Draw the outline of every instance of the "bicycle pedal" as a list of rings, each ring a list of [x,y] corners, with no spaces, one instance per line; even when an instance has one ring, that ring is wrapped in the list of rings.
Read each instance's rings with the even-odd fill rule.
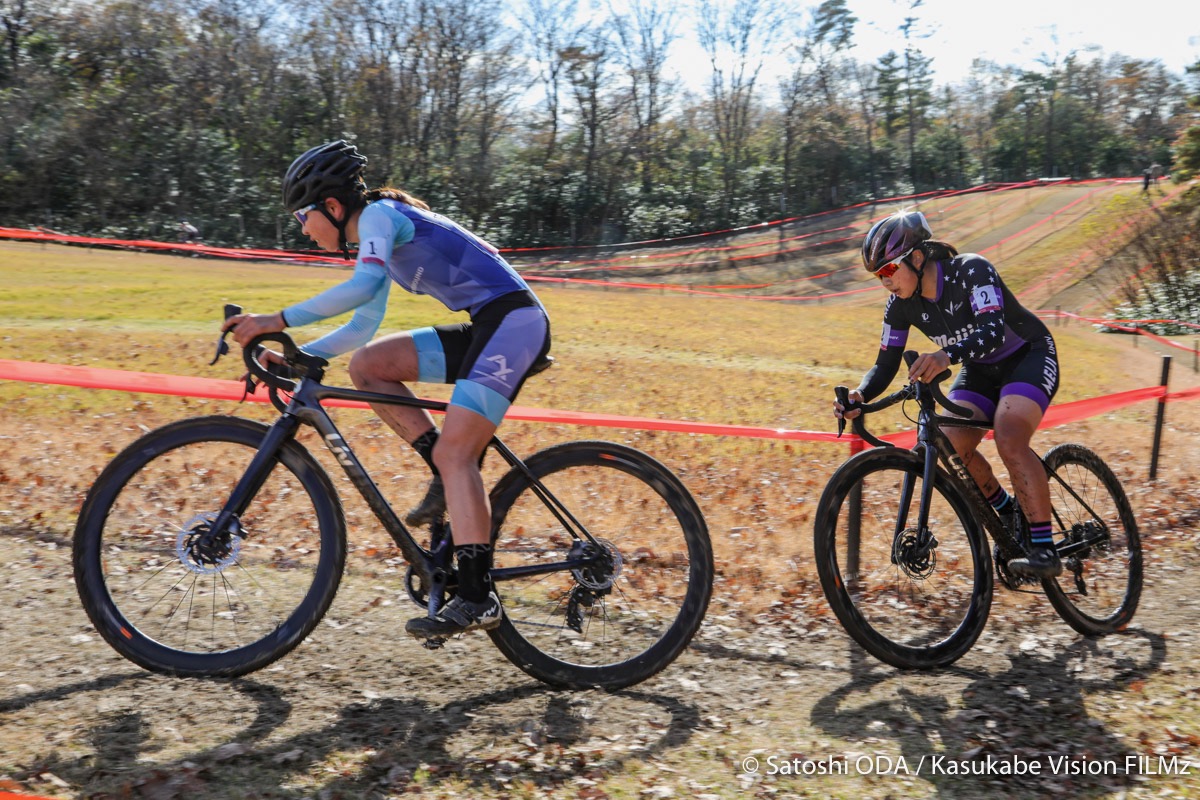
[[[446,639],[444,638],[433,637],[435,638],[427,638],[423,640],[422,645],[426,650],[437,650],[442,648],[446,641]]]

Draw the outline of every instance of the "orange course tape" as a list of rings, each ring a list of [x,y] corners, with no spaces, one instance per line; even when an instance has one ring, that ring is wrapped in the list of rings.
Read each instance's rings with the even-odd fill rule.
[[[236,401],[243,400],[243,383],[236,381],[0,359],[0,379],[36,383]],[[513,406],[505,416],[511,420],[754,438],[791,441],[856,442],[859,438],[849,435],[840,437],[834,433],[627,416],[519,406]],[[1200,388],[1169,394],[1164,386],[1154,386],[1052,406],[1039,427],[1060,426],[1143,401],[1158,398],[1163,401],[1200,399]],[[915,442],[915,430],[880,437],[900,446],[911,447]],[[327,406],[366,409],[368,404],[352,401],[329,400]],[[256,402],[268,402],[267,394],[260,386],[258,391],[244,398]]]
[[[239,381],[224,380],[77,366],[0,359],[0,379],[36,383],[237,401],[243,399],[244,385]],[[569,411],[531,407],[513,406],[506,415],[508,419],[548,423],[560,423],[591,426],[792,440],[837,441],[837,435],[830,433],[719,424]],[[324,404],[331,407],[368,409],[366,402],[331,400]],[[255,402],[270,402],[266,392],[260,386],[258,391],[244,398]]]

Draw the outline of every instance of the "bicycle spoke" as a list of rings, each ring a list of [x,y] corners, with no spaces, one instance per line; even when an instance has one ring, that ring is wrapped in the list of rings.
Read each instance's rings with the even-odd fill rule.
[[[834,476],[822,497],[815,542],[823,589],[844,627],[873,655],[896,666],[913,667],[947,664],[965,653],[983,628],[991,589],[989,559],[981,536],[962,498],[945,476],[933,486],[925,531],[916,530],[924,471],[919,458],[911,453],[874,451],[847,462]],[[902,503],[905,481],[913,485],[907,508]],[[909,526],[897,532],[900,519]]]
[[[1132,511],[1117,478],[1097,455],[1079,445],[1059,445],[1047,454],[1046,463],[1058,477],[1050,480],[1052,508],[1058,529],[1055,534],[1056,544],[1064,555],[1064,572],[1058,578],[1044,583],[1049,599],[1064,620],[1085,635],[1102,635],[1123,627],[1132,617],[1140,596],[1142,576],[1141,545]]]
[[[344,529],[325,473],[297,446],[286,462],[274,461],[243,513],[224,532],[210,529],[255,454],[267,428],[234,418],[204,418],[168,426],[146,436],[117,457],[94,487],[76,530],[76,580],[90,616],[111,644],[129,658],[153,669],[184,674],[240,674],[269,662],[291,649],[316,622],[335,591],[344,553]],[[275,633],[290,622],[286,641]]]
[[[546,453],[562,454],[562,462],[530,460],[529,465],[540,481],[536,491],[524,476],[515,476],[510,494],[502,486],[493,504],[503,521],[497,533],[496,568],[531,566],[555,560],[577,560],[581,566],[547,574],[501,581],[497,586],[506,612],[506,623],[492,636],[504,653],[525,670],[550,683],[623,686],[641,679],[628,664],[638,656],[671,647],[677,653],[680,643],[674,640],[681,616],[692,597],[707,599],[707,587],[694,583],[693,564],[697,556],[703,560],[705,575],[711,555],[706,540],[697,539],[691,526],[701,520],[671,505],[678,499],[665,479],[656,485],[638,472],[642,468],[662,470],[644,455],[605,443],[579,443],[549,449]],[[548,510],[539,496],[543,486],[594,539],[572,542],[556,507]],[[653,660],[636,668],[653,674],[675,655],[669,653],[660,664]],[[684,644],[700,619],[688,617],[681,639]],[[608,456],[602,448],[616,449],[618,456]],[[560,541],[562,550],[543,546]]]

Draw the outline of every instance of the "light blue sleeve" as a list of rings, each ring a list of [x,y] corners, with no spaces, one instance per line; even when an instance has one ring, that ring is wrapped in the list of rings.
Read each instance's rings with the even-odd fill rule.
[[[414,228],[412,222],[400,212],[383,203],[371,203],[363,211],[358,224],[360,244],[354,275],[348,280],[308,300],[284,309],[288,326],[303,326],[356,309],[355,313],[344,326],[303,347],[306,351],[324,358],[329,358],[358,348],[369,342],[378,330],[385,313],[391,282],[385,263],[393,248],[412,240]]]
[[[327,359],[359,348],[368,343],[378,330],[385,314],[391,282],[386,275],[379,281],[377,291],[367,302],[360,305],[347,323],[326,335],[304,346],[303,349],[312,354]]]
[[[340,328],[303,348],[308,351],[325,359],[362,346],[375,334],[384,316],[390,285],[390,279],[385,269],[377,264],[359,261],[350,279],[308,300],[284,309],[284,316],[289,327],[306,325],[356,309],[352,318]]]

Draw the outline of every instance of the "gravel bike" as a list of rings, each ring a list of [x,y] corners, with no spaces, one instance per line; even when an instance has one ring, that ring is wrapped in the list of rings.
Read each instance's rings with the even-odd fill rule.
[[[271,425],[231,416],[210,416],[174,422],[147,434],[121,451],[96,479],[80,511],[73,542],[74,573],[82,603],[97,630],[121,655],[151,671],[191,677],[233,677],[260,669],[292,651],[314,628],[333,602],[347,558],[345,522],[339,496],[327,472],[296,438],[303,424],[313,427],[409,563],[405,583],[409,597],[431,615],[453,596],[457,584],[449,521],[435,520],[424,545],[405,527],[320,403],[327,398],[445,410],[447,403],[323,385],[326,361],[300,350],[286,333],[258,336],[242,353],[250,376],[266,385],[280,417]],[[491,574],[505,611],[501,626],[487,633],[502,653],[527,674],[555,687],[616,689],[644,681],[669,665],[684,650],[700,626],[710,598],[714,568],[711,545],[701,509],[679,478],[659,462],[631,446],[599,441],[577,441],[547,447],[522,461],[497,437],[488,445],[511,467],[490,490],[495,566]],[[287,369],[262,363],[258,354],[267,341],[280,345]],[[229,348],[222,335],[213,364]],[[241,310],[228,305],[226,317]]]
[[[985,626],[993,595],[993,568],[1003,587],[1019,591],[1039,581],[1012,574],[1005,565],[1030,547],[1027,522],[1020,531],[1011,530],[989,504],[942,429],[950,426],[990,430],[990,423],[970,419],[970,411],[945,398],[938,384],[951,374],[948,369],[930,383],[914,382],[874,403],[850,405],[846,386],[834,388],[841,405],[864,412],[853,420],[853,432],[876,447],[854,455],[835,472],[822,494],[815,522],[814,549],[822,590],[845,631],[872,656],[895,667],[916,669],[949,665],[970,650]],[[1060,617],[1083,636],[1101,636],[1122,629],[1133,617],[1140,597],[1143,575],[1142,551],[1135,518],[1119,479],[1097,454],[1079,444],[1063,444],[1051,448],[1041,460],[1050,482],[1055,545],[1065,569],[1059,577],[1041,580],[1041,587]],[[867,431],[863,417],[909,399],[917,401],[917,444],[912,451],[893,446]],[[904,356],[909,365],[918,355],[909,350]],[[960,416],[939,415],[938,406]],[[988,534],[994,545],[989,553]]]

